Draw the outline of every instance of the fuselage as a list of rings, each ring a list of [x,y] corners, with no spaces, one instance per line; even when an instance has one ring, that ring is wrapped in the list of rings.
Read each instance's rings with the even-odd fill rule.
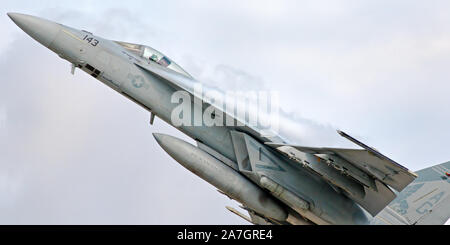
[[[14,19],[17,24],[35,39],[64,59],[68,61],[134,102],[155,114],[160,119],[172,125],[171,116],[174,109],[178,104],[171,102],[172,95],[178,90],[163,79],[144,70],[135,63],[140,63],[146,66],[151,66],[156,69],[163,69],[167,72],[172,72],[177,76],[182,76],[185,81],[196,83],[191,77],[178,74],[164,67],[160,66],[134,54],[116,42],[99,37],[90,33],[45,20],[30,16],[17,15]],[[263,174],[278,180],[293,192],[312,204],[311,211],[320,218],[332,224],[369,224],[372,219],[359,205],[334,189],[326,182],[303,169],[302,167],[283,156],[279,156],[279,168],[286,171],[278,171],[271,169],[259,169]],[[236,127],[222,126],[181,126],[175,127],[193,139],[208,146],[230,160],[236,162],[236,157],[230,132],[236,130],[245,132],[245,128],[240,129]],[[192,102],[192,108],[203,106]],[[246,132],[251,136],[253,132]],[[37,26],[46,27],[41,29]],[[261,183],[253,181],[258,185]],[[200,108],[201,112],[205,108]]]

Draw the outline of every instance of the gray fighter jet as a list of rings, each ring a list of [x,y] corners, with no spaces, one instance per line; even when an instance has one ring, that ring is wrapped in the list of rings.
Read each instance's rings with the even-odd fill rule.
[[[343,132],[337,131],[343,137],[359,146],[354,149],[310,147],[287,143],[281,136],[249,123],[248,116],[239,116],[219,106],[212,100],[204,99],[203,94],[195,90],[196,80],[177,64],[162,53],[148,46],[105,39],[83,30],[76,29],[44,19],[24,14],[8,13],[9,17],[26,33],[40,43],[71,63],[72,73],[79,68],[150,112],[150,124],[154,123],[155,116],[172,125],[196,141],[196,146],[175,137],[155,133],[154,137],[159,145],[180,164],[217,188],[219,192],[242,204],[242,209],[248,212],[249,217],[232,208],[227,209],[254,224],[394,224],[399,225],[428,224],[444,224],[450,216],[450,161],[414,173],[381,153]],[[205,113],[214,123],[195,119],[198,112]],[[187,109],[177,114],[180,104],[187,105]],[[174,115],[178,117],[185,124],[174,121]]]

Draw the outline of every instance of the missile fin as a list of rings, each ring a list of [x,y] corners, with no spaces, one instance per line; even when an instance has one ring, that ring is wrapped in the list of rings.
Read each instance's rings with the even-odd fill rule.
[[[226,206],[227,209],[231,212],[235,214],[249,222],[249,223],[254,224],[250,218],[250,217],[247,216],[241,213],[232,207]]]

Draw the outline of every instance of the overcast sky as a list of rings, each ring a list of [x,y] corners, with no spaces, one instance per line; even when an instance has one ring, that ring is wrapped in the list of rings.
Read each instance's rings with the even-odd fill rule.
[[[105,38],[149,45],[165,53],[200,81],[225,89],[263,89],[280,91],[282,109],[297,123],[284,128],[282,133],[289,134],[289,139],[303,145],[348,146],[348,142],[338,137],[334,130],[341,129],[379,150],[414,171],[450,160],[449,142],[450,100],[450,26],[449,1],[231,1],[54,1],[3,1],[0,22],[2,36],[0,43],[0,224],[247,224],[243,220],[227,211],[223,206],[236,204],[220,194],[210,185],[183,168],[168,156],[153,139],[151,132],[162,132],[186,139],[184,135],[158,120],[150,127],[147,112],[86,74],[79,71],[72,77],[69,64],[22,32],[7,16],[6,12],[19,12],[43,17],[76,28],[89,30]]]

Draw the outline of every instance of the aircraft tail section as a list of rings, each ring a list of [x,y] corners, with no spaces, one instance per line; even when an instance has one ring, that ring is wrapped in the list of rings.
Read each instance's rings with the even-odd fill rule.
[[[389,205],[389,207],[404,218],[409,224],[426,225],[436,225],[446,223],[450,216],[450,161],[445,163],[439,164],[416,172],[418,178],[416,179],[398,194],[397,198],[392,201]]]

